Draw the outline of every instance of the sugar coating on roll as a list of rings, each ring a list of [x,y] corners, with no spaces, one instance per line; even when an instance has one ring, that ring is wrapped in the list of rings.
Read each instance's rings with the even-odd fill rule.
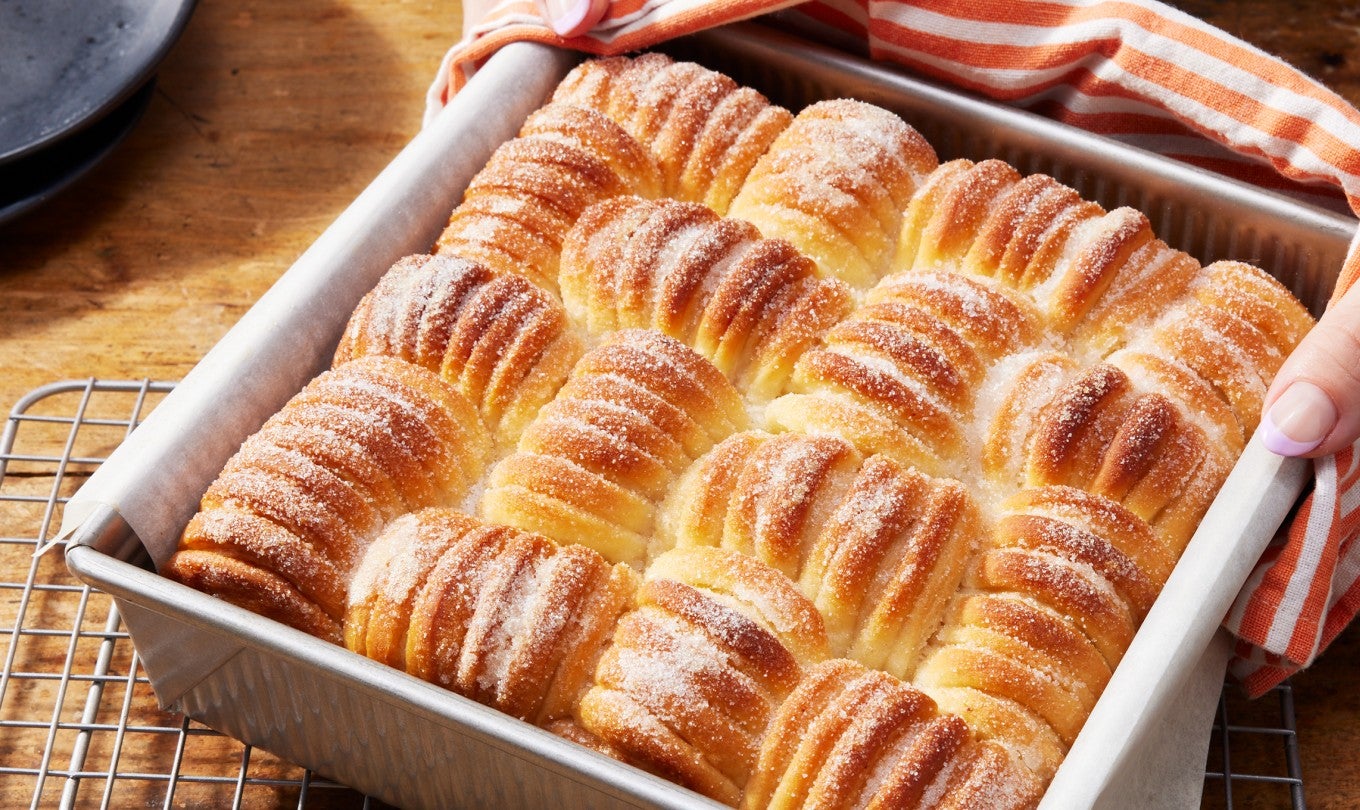
[[[728,77],[690,62],[676,62],[660,54],[645,54],[633,59],[618,57],[586,61],[569,73],[554,92],[553,101],[601,110],[651,150],[662,170],[665,196],[682,201],[702,203],[723,216],[753,167],[794,117],[751,88],[739,86]]]
[[[435,253],[456,255],[482,264],[498,274],[521,275],[548,291],[556,291],[558,258],[564,235],[584,209],[603,199],[627,193],[655,196],[661,192],[659,173],[652,155],[629,134],[605,116],[591,110],[554,104],[531,115],[519,136],[502,145],[473,179],[435,246]]]
[[[596,669],[595,683],[580,701],[578,719],[583,728],[624,754],[625,759],[717,800],[736,805],[756,760],[770,717],[801,679],[803,668],[827,657],[820,616],[788,579],[754,559],[718,548],[676,549],[657,558],[647,570],[635,608],[621,618],[612,643]]]
[[[1034,805],[1043,791],[1038,779],[1001,747],[976,740],[960,717],[940,713],[931,699],[918,690],[890,676],[846,660],[830,660],[811,669],[795,691],[780,708],[762,745],[757,776],[748,783],[741,806],[753,810],[766,807],[963,807],[1022,808]]]
[[[1108,212],[1047,175],[1022,176],[1005,162],[955,160],[943,165],[927,179],[906,213],[895,264],[898,269],[948,269],[997,279],[1030,298],[1054,332],[1063,335],[1081,334],[1084,339],[1108,346],[1120,336],[1120,324],[1138,324],[1182,295],[1199,264],[1155,239],[1145,216],[1127,207]]]
[[[396,357],[440,374],[476,406],[484,424],[491,430],[499,446],[510,448],[539,409],[555,395],[584,349],[559,301],[522,277],[511,275],[496,276],[480,264],[453,256],[414,255],[395,263],[357,307],[336,350],[336,363],[371,354]]]
[[[268,615],[330,640],[337,640],[349,580],[368,546],[386,521],[415,507],[456,502],[467,492],[490,457],[490,438],[470,402],[433,373],[393,358],[377,356],[355,359],[317,377],[242,445],[204,495],[198,513],[185,530],[179,550],[161,572],[243,605],[265,607]],[[207,571],[214,559],[221,560],[221,571]]]
[[[881,453],[931,475],[949,474],[968,464],[977,441],[968,428],[988,366],[1000,356],[1027,348],[1036,341],[1039,326],[1032,310],[1016,302],[1004,289],[959,274],[924,274],[886,278],[847,319],[828,330],[820,345],[806,352],[796,363],[787,394],[775,401],[765,415],[772,426],[782,429],[835,434],[848,439],[866,454]]]
[[[610,560],[644,567],[656,507],[675,478],[718,439],[745,425],[746,413],[736,391],[714,366],[677,341],[654,332],[634,329],[619,331],[583,357],[556,398],[543,409],[525,431],[515,452],[495,466],[479,508],[486,519],[541,533],[560,542],[588,544]]]
[[[851,292],[840,282],[817,278],[815,266],[786,242],[762,239],[754,226],[740,220],[721,218],[704,206],[673,201],[649,201],[634,197],[620,197],[598,204],[584,213],[564,243],[561,267],[562,298],[570,315],[597,336],[622,328],[648,328],[676,338],[715,364],[738,388],[757,400],[767,400],[781,391],[794,363],[826,330],[850,311]]]
[[[721,547],[753,557],[784,573],[816,607],[824,619],[832,655],[849,657],[899,676],[909,672],[939,622],[946,597],[955,590],[977,541],[977,512],[965,490],[956,482],[925,477],[883,456],[862,457],[847,441],[827,435],[749,432],[732,435],[693,465],[672,491],[658,519],[658,542],[683,547]]]
[[[903,215],[918,184],[938,165],[935,152],[918,133],[890,111],[861,102],[843,99],[814,103],[797,115],[752,170],[727,215],[753,222],[765,237],[785,239],[815,261],[823,275],[842,280],[859,289],[867,289],[887,272],[896,250]]]
[[[1159,315],[1148,331],[1125,344],[1128,351],[1155,355],[1167,362],[1176,363],[1204,382],[1233,414],[1243,436],[1250,436],[1255,430],[1268,384],[1293,347],[1301,341],[1313,322],[1306,310],[1280,283],[1260,269],[1238,262],[1221,261],[1205,267],[1190,287],[1184,300]]]
[[[507,527],[486,524],[450,509],[426,509],[394,520],[369,549],[355,576],[345,620],[345,643],[350,649],[528,721],[543,725],[570,718],[621,613],[631,605],[637,577],[625,565],[612,566],[583,546],[558,546],[547,539]]]

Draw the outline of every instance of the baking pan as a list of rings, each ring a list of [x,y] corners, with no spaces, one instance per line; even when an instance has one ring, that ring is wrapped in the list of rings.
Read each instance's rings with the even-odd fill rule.
[[[520,43],[500,51],[441,115],[408,146],[104,465],[66,507],[67,564],[78,577],[115,597],[161,704],[390,803],[408,807],[716,807],[702,797],[392,669],[159,577],[149,563],[170,547],[209,483],[241,441],[325,366],[352,307],[398,256],[428,250],[474,170],[548,94],[576,57],[541,46]],[[1317,311],[1327,297],[1355,225],[1354,221],[1019,112],[956,94],[839,52],[817,47],[761,25],[746,24],[674,43],[666,49],[727,73],[793,109],[827,96],[856,96],[895,110],[930,138],[943,158],[1000,156],[1023,170],[1049,173],[1109,207],[1126,203],[1147,211],[1160,237],[1205,261],[1227,257],[1248,260],[1275,273]],[[1213,635],[1227,605],[1304,484],[1306,465],[1270,455],[1253,440],[1211,509],[1054,782],[1046,805],[1075,807],[1104,803],[1111,780],[1127,766]]]

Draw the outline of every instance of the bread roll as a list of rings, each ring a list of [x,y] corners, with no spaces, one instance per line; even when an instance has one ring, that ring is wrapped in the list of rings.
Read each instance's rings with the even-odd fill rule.
[[[530,116],[519,136],[498,148],[483,169],[472,179],[461,203],[454,210],[436,245],[436,253],[453,255],[480,263],[499,274],[521,275],[548,291],[556,291],[558,258],[565,233],[585,209],[602,199],[628,193],[654,197],[661,192],[659,173],[653,157],[634,138],[599,112],[565,105],[551,105]]]
[[[679,473],[718,440],[745,425],[746,415],[737,393],[715,367],[675,340],[647,330],[622,330],[584,356],[561,391],[524,432],[516,452],[495,466],[480,508],[485,519],[537,532],[562,543],[584,543],[613,561],[643,567],[656,508]]]
[[[942,166],[928,178],[906,213],[895,264],[898,270],[947,268],[993,278],[1030,297],[1054,332],[1064,335],[1082,334],[1095,342],[1111,342],[1101,331],[1121,329],[1109,323],[1113,316],[1134,326],[1181,295],[1198,265],[1154,238],[1145,215],[1125,207],[1109,212],[1044,174],[1021,177],[1015,169],[997,159],[975,163],[958,159]],[[1146,283],[1155,271],[1156,283]]]
[[[831,660],[814,667],[780,708],[762,745],[757,774],[747,785],[742,808],[917,808],[950,807],[1023,808],[1035,805],[1043,790],[1038,780],[1001,747],[974,739],[960,717],[940,714],[928,696],[896,679],[847,660]]]
[[[520,718],[542,725],[570,718],[621,613],[631,605],[637,577],[625,566],[610,566],[599,555],[581,546],[559,546],[544,538],[502,526],[488,525],[450,509],[425,509],[394,520],[372,546],[355,575],[345,619],[346,645],[351,649]]]
[[[779,393],[795,361],[826,329],[850,312],[850,291],[837,281],[817,279],[814,265],[785,242],[761,239],[754,226],[739,220],[722,219],[702,205],[621,197],[598,204],[584,213],[565,241],[561,267],[562,296],[569,314],[596,335],[622,328],[648,328],[678,339],[712,362],[742,390],[760,401]]]
[[[739,86],[728,77],[689,62],[676,62],[654,52],[632,59],[619,57],[587,61],[575,69],[559,84],[552,100],[603,111],[649,148],[663,171],[665,197],[702,204],[723,216],[752,168],[792,119],[792,115],[749,88]]]
[[[981,735],[1007,748],[1047,780],[1074,739],[1181,551],[1155,535],[1145,521],[1106,498],[1073,487],[1049,486],[1020,492],[1005,503],[993,534],[974,561],[961,591],[913,680],[951,712],[960,713]]]
[[[1098,364],[1078,372],[1063,358],[1040,353],[1017,365],[1019,371],[992,417],[984,448],[984,469],[1000,492],[1013,492],[1016,488],[1067,485],[1105,496],[1125,506],[1167,538],[1179,552],[1230,469],[1229,458],[1175,402],[1161,393],[1142,391],[1124,371],[1111,364]]]
[[[438,373],[473,403],[500,447],[511,448],[537,411],[555,395],[584,349],[559,301],[519,276],[496,276],[482,266],[456,256],[409,256],[396,263],[357,307],[336,350],[336,364],[355,357],[376,354],[400,358]]]
[[[317,377],[242,445],[204,495],[198,513],[185,530],[178,551],[161,570],[166,575],[329,640],[338,641],[349,579],[383,522],[411,509],[456,502],[465,494],[489,459],[490,440],[472,405],[433,373],[396,359],[374,356],[355,359]]]
[[[1287,355],[1311,327],[1312,320],[1305,309],[1280,283],[1257,268],[1237,262],[1218,262],[1204,268],[1182,303],[1162,314],[1146,334],[1128,342],[1128,350],[1156,354],[1168,362],[1177,362],[1205,382],[1232,412],[1244,436],[1250,436],[1256,428],[1268,383]]]
[[[1038,325],[1030,309],[1015,302],[1003,288],[959,274],[925,273],[918,276],[890,277],[869,294],[861,307],[826,333],[821,345],[810,349],[797,361],[787,394],[772,402],[766,417],[776,429],[835,434],[846,438],[864,454],[881,453],[931,475],[949,474],[972,454],[969,423],[987,369],[1001,355],[1027,347],[1037,339]]]
[[[730,217],[749,220],[767,237],[786,240],[815,261],[824,277],[837,278],[865,290],[888,272],[896,248],[904,212],[916,187],[937,165],[936,153],[922,137],[894,114],[873,105],[846,99],[814,103],[800,112],[756,164],[727,212]]]
[[[771,715],[798,683],[804,667],[826,657],[825,635],[818,614],[785,577],[751,558],[721,549],[693,548],[669,551],[653,561],[638,592],[637,608],[621,617],[613,641],[597,668],[595,682],[578,705],[581,726],[638,765],[724,803],[736,804],[755,763]]]
[[[941,617],[944,606],[963,574],[963,565],[977,541],[978,515],[966,492],[957,482],[926,478],[881,455],[865,459],[846,441],[827,435],[746,433],[732,435],[690,468],[664,504],[657,531],[661,545],[722,547],[762,561],[789,577],[815,605],[825,621],[831,654],[848,657],[899,676],[909,672]]]

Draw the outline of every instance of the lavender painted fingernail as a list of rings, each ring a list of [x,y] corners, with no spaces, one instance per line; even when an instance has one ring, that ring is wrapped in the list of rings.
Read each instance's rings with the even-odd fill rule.
[[[1262,438],[1267,449],[1281,456],[1299,456],[1307,453],[1319,446],[1336,425],[1338,418],[1337,409],[1329,396],[1320,387],[1305,381],[1297,381],[1289,386],[1281,396],[1272,404],[1263,421]]]

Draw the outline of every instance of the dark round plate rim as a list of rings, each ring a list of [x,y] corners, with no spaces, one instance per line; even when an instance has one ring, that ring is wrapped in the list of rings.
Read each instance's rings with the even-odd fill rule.
[[[70,134],[70,139],[78,138],[103,126],[114,126],[107,137],[102,137],[84,152],[64,171],[48,183],[27,196],[6,204],[0,201],[0,227],[49,200],[73,184],[101,163],[135,128],[140,121],[153,98],[156,81],[154,75],[134,90],[123,103],[79,132]],[[71,147],[68,141],[48,145],[54,151]],[[40,153],[28,156],[30,160],[41,161],[50,158]],[[15,162],[0,166],[0,177],[7,168],[13,170]],[[116,118],[125,118],[119,123]]]
[[[102,102],[93,105],[82,115],[74,119],[67,125],[0,154],[0,165],[28,156],[58,142],[89,125],[102,120],[143,88],[152,77],[159,65],[182,34],[197,4],[197,0],[180,0],[173,20],[165,29],[156,46],[141,63],[126,72],[124,78]]]

